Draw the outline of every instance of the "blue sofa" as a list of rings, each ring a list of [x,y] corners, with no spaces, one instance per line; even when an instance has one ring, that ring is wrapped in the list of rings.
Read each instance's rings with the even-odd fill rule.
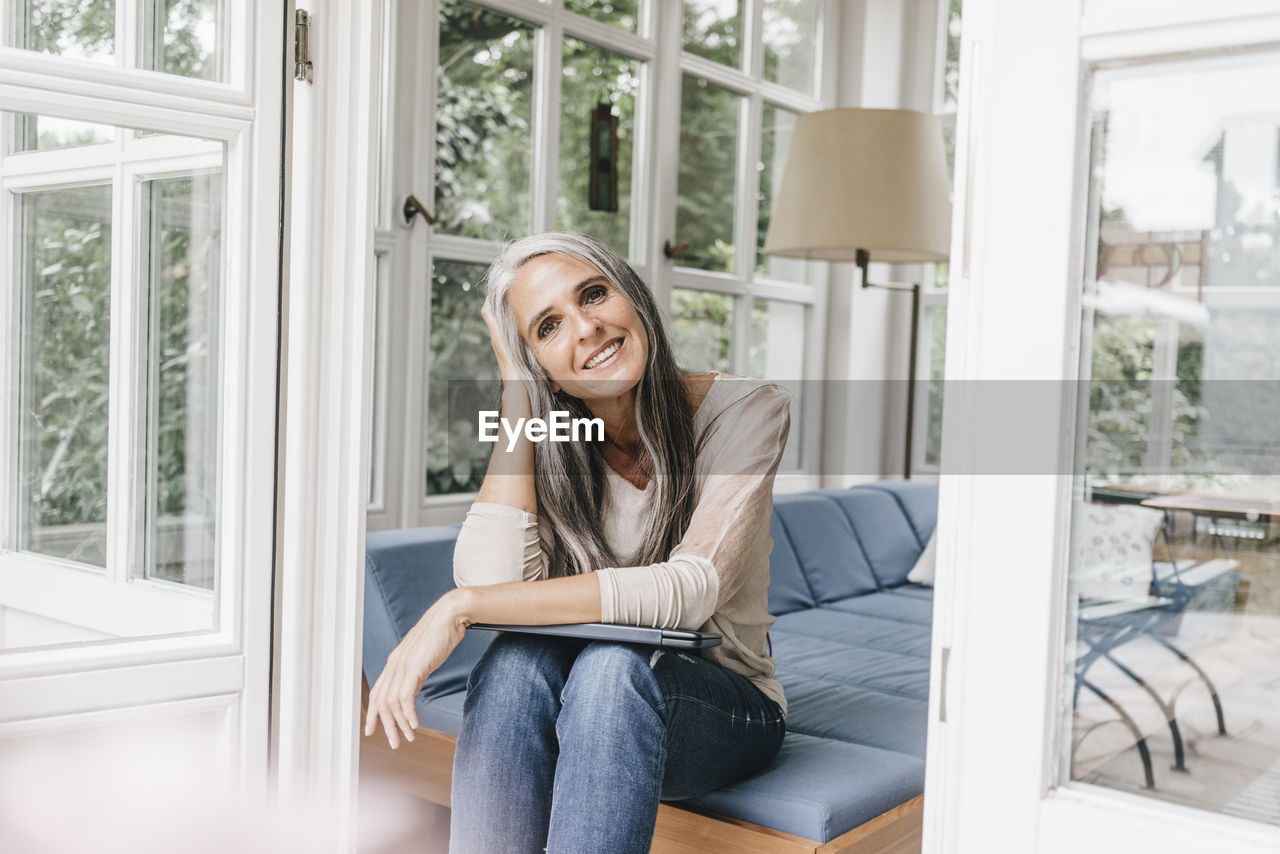
[[[902,851],[918,850],[925,762],[932,600],[932,589],[905,580],[936,525],[937,486],[905,480],[891,482],[777,497],[771,523],[770,610],[778,619],[770,634],[777,673],[789,701],[788,733],[775,763],[758,776],[662,810],[653,850],[662,850],[664,833],[684,839],[668,850],[687,850],[692,824],[709,840],[716,838],[716,821],[728,835],[757,828],[760,845],[744,842],[744,850],[871,851],[876,834]],[[376,680],[391,649],[431,603],[452,586],[452,550],[458,526],[370,532],[367,541],[363,668],[369,685]],[[416,700],[421,726],[436,737],[435,758],[417,763],[443,765],[459,728],[467,675],[493,636],[472,631],[442,668],[430,677]],[[447,806],[447,777],[421,789],[424,795]],[[676,806],[680,827],[669,827]]]

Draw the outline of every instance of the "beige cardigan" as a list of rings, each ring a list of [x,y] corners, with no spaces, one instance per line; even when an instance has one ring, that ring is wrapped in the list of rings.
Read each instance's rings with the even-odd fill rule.
[[[694,415],[697,434],[713,429],[696,461],[697,504],[687,531],[667,561],[641,566],[599,568],[603,622],[721,633],[724,644],[702,652],[709,660],[747,677],[786,712],[784,693],[773,676],[774,664],[767,650],[767,633],[774,621],[767,608],[773,482],[789,433],[790,394],[776,385],[718,374]],[[454,578],[459,587],[548,578],[546,544],[539,533],[537,516],[506,505],[478,502],[471,507],[458,538],[454,556]],[[634,557],[638,551],[641,519],[653,489],[640,490],[612,471],[604,530],[615,555]]]

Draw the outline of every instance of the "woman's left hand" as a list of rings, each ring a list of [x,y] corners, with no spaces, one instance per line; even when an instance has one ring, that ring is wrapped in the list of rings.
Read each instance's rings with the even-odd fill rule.
[[[380,719],[392,749],[399,748],[400,732],[411,742],[418,724],[414,699],[428,676],[442,665],[464,636],[468,622],[460,606],[460,590],[452,590],[430,607],[390,654],[385,667],[370,692],[365,727],[365,736],[374,735]]]

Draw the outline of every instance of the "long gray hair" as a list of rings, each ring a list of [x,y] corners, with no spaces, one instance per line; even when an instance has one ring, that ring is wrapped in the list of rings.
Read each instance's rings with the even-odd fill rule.
[[[535,257],[553,254],[569,257],[596,269],[618,288],[634,306],[647,337],[648,360],[636,390],[636,416],[642,460],[655,492],[637,560],[640,565],[666,561],[685,533],[695,507],[694,468],[698,443],[689,398],[652,293],[620,255],[601,243],[582,235],[552,232],[530,236],[508,244],[490,266],[487,278],[486,304],[529,391],[532,416],[546,419],[551,410],[567,410],[572,418],[593,417],[582,401],[552,387],[552,382],[523,339],[506,297],[520,267]],[[534,471],[539,513],[551,524],[540,526],[551,542],[549,569],[553,575],[568,575],[619,565],[619,559],[605,539],[602,510],[608,502],[603,451],[590,442],[541,442],[534,445]]]

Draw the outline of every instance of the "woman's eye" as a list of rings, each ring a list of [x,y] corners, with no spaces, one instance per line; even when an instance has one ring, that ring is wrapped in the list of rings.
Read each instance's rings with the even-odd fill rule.
[[[553,333],[557,327],[557,322],[549,319],[543,322],[538,331],[538,337],[541,339]]]
[[[585,294],[585,300],[592,303],[601,301],[607,295],[607,289],[602,285],[598,285],[588,288]]]

